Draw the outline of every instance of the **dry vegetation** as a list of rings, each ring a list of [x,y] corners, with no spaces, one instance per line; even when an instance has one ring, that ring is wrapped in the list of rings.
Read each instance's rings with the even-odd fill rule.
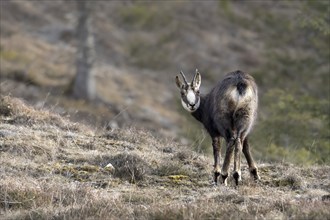
[[[318,0],[308,1],[228,1],[95,1],[91,6],[97,58],[94,67],[99,102],[89,103],[79,100],[74,100],[68,96],[72,80],[75,75],[75,54],[77,43],[75,37],[77,18],[77,8],[74,1],[59,0],[55,1],[33,1],[9,0],[0,2],[0,63],[0,91],[2,95],[9,95],[22,98],[34,106],[50,108],[61,115],[70,116],[70,120],[98,127],[105,127],[109,125],[114,128],[140,127],[156,136],[165,137],[184,144],[188,143],[199,151],[211,153],[210,141],[201,132],[201,127],[187,113],[182,111],[177,90],[173,81],[175,75],[182,69],[189,75],[197,68],[202,72],[202,93],[209,90],[228,72],[240,69],[253,75],[259,87],[260,95],[259,117],[251,138],[255,157],[270,162],[289,161],[296,164],[329,164],[330,141],[329,143],[330,126],[329,110],[330,58],[330,6],[329,1]]]
[[[48,111],[34,109],[18,99],[2,95],[0,102],[0,150],[1,154],[0,171],[0,219],[7,219],[208,219],[329,219],[330,190],[329,166],[299,167],[288,164],[260,164],[261,181],[257,183],[250,181],[246,164],[243,167],[243,184],[236,188],[232,181],[228,187],[211,185],[212,174],[211,159],[190,150],[185,146],[178,145],[168,140],[156,139],[147,132],[133,129],[119,130],[94,130],[77,123],[72,122]],[[114,168],[107,166],[110,162]]]
[[[95,66],[98,100],[92,103],[72,99],[67,93],[75,73],[75,52],[76,6],[74,1],[31,1],[12,0],[0,2],[0,169],[0,219],[247,219],[330,219],[330,203],[329,80],[330,56],[329,1],[261,1],[256,4],[252,1],[165,1],[96,1],[93,5],[93,24],[96,43],[97,60]],[[200,127],[181,107],[173,79],[180,68],[189,73],[197,67],[201,70],[203,78],[203,90],[207,90],[227,72],[238,69],[249,72],[255,77],[260,89],[260,115],[250,140],[260,168],[261,182],[255,183],[250,180],[247,165],[243,161],[243,182],[237,189],[231,179],[228,187],[212,185],[212,157],[190,150],[195,147],[201,153],[212,149]]]

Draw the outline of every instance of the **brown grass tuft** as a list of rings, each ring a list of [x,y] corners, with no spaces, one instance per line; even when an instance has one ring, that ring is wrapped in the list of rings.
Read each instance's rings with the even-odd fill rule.
[[[149,174],[151,169],[147,163],[137,155],[135,154],[122,153],[115,156],[110,160],[113,166],[115,167],[114,176],[122,179],[127,180],[132,183],[142,180],[146,177],[147,174]]]

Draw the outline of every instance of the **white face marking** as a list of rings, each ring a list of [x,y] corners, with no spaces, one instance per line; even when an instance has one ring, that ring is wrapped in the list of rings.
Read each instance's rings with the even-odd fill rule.
[[[192,111],[182,99],[181,98],[181,103],[184,109],[188,111],[188,112],[192,112]]]
[[[194,103],[195,105],[196,97],[193,91],[191,90],[189,90],[186,97],[187,97],[187,101],[191,104],[193,105]]]
[[[196,111],[199,107],[200,105],[200,100],[199,98],[193,109],[190,108],[187,104],[188,103],[185,103],[181,98],[181,103],[184,109],[191,113]]]

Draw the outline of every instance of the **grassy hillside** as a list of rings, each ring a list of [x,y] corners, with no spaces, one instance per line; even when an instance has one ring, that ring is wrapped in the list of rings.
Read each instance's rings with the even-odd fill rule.
[[[189,75],[197,67],[202,74],[202,92],[207,92],[225,73],[238,69],[248,72],[254,76],[259,86],[260,102],[259,118],[252,134],[251,140],[257,159],[280,162],[285,161],[300,164],[329,164],[330,152],[330,93],[330,16],[330,2],[321,0],[309,1],[192,1],[163,1],[112,2],[98,1],[91,5],[97,54],[95,67],[97,88],[97,94],[101,102],[93,103],[72,99],[68,94],[72,80],[75,74],[75,58],[76,44],[75,35],[77,11],[75,3],[66,1],[14,1],[0,1],[0,38],[0,94],[20,97],[37,107],[47,107],[63,116],[68,116],[72,120],[101,128],[106,127],[119,128],[137,127],[150,131],[158,137],[165,137],[183,143],[189,143],[196,151],[211,152],[210,141],[202,129],[180,106],[179,99],[174,83],[174,77],[181,69]]]
[[[212,159],[194,152],[187,146],[179,145],[168,140],[156,138],[146,131],[131,129],[95,130],[78,123],[73,123],[52,112],[34,108],[26,104],[22,100],[8,96],[0,96],[0,219],[180,219],[328,219],[330,215],[329,207],[330,201],[330,166],[300,167],[285,163],[259,163],[261,181],[256,183],[249,178],[247,165],[243,162],[243,183],[236,188],[231,178],[228,187],[211,185],[212,175]]]

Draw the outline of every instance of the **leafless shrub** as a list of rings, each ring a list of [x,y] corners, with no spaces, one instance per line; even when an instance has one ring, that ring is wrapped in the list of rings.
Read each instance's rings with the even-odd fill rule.
[[[9,103],[7,102],[6,102],[5,98],[1,96],[0,99],[0,115],[6,116],[10,116],[12,113],[12,109]]]
[[[127,180],[130,182],[134,183],[136,182],[144,179],[146,175],[150,173],[150,168],[149,166],[142,158],[135,154],[122,153],[115,156],[111,159],[111,162],[115,168],[114,175],[116,177]]]
[[[39,125],[41,126],[46,124],[55,126],[64,130],[77,131],[86,131],[89,129],[86,127],[69,121],[56,114],[52,113],[48,111],[39,111],[24,103],[22,100],[8,96],[0,96],[0,115],[9,116],[11,117],[5,119],[7,123],[13,124],[33,126]]]

